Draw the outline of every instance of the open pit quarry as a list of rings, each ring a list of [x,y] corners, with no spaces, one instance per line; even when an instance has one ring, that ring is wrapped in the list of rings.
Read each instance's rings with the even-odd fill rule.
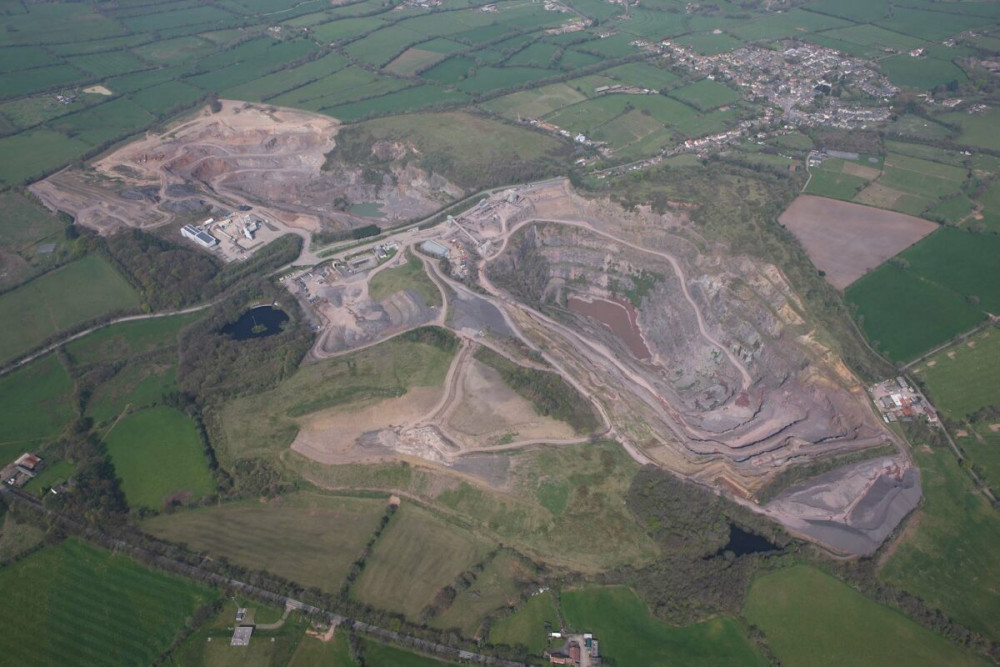
[[[872,407],[862,385],[828,345],[778,268],[710,243],[698,235],[682,206],[666,216],[641,209],[629,213],[611,202],[581,198],[562,180],[502,192],[446,225],[397,236],[403,246],[415,248],[430,238],[451,249],[451,276],[430,260],[425,263],[445,299],[446,324],[464,340],[434,408],[388,428],[370,428],[345,462],[373,454],[411,456],[452,467],[465,456],[501,455],[502,450],[544,445],[546,433],[552,447],[584,442],[571,434],[527,428],[501,444],[493,439],[507,427],[480,432],[457,417],[469,410],[468,397],[483,387],[482,369],[470,363],[469,346],[487,345],[524,364],[533,363],[511,351],[528,349],[593,403],[605,426],[599,435],[616,438],[639,464],[659,466],[700,483],[782,523],[790,531],[842,555],[870,555],[920,500],[918,471]],[[790,466],[894,443],[898,454],[848,466],[795,485],[764,505],[758,504],[756,494]],[[313,357],[337,356],[322,332]],[[345,324],[331,317],[331,332]]]
[[[108,154],[86,168],[68,168],[31,186],[31,190],[50,210],[68,212],[80,224],[106,234],[127,226],[150,229],[174,223],[198,223],[236,211],[250,211],[263,222],[261,241],[265,242],[283,233],[296,233],[308,241],[313,233],[342,231],[373,223],[373,219],[350,214],[352,204],[377,205],[383,222],[395,223],[433,213],[443,202],[461,195],[463,191],[440,176],[429,175],[414,164],[391,165],[380,183],[366,179],[362,168],[339,161],[335,151],[339,122],[330,117],[298,110],[234,101],[222,101],[218,113],[206,108],[159,133],[149,135]],[[233,234],[231,249],[224,232],[208,230],[221,237],[224,258],[232,259],[258,248]],[[383,146],[382,151],[405,151],[405,147]]]

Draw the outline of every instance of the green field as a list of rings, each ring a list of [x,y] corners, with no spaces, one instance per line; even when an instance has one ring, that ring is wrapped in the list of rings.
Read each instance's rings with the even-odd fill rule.
[[[0,571],[0,584],[7,602],[0,609],[0,621],[5,629],[0,640],[0,650],[9,664],[54,664],[93,667],[99,665],[147,665],[167,649],[194,610],[214,597],[211,592],[192,583],[146,569],[123,555],[114,555],[74,540],[41,551]],[[24,642],[23,636],[44,635],[44,641]]]
[[[935,355],[915,368],[913,372],[925,383],[931,400],[937,408],[954,420],[960,420],[985,407],[992,405],[1000,405],[1000,382],[996,382],[1000,374],[1000,332],[995,328],[990,328],[976,335],[967,342],[959,343]]]
[[[540,87],[534,90],[518,92],[491,100],[482,106],[487,109],[509,118],[515,118],[519,117],[536,119],[566,106],[580,102],[586,99],[585,95],[563,83]]]
[[[720,83],[707,79],[702,80],[670,91],[670,95],[701,110],[706,111],[735,102],[740,99],[739,93]]]
[[[472,585],[459,592],[446,612],[435,617],[429,622],[432,626],[444,629],[458,628],[465,637],[476,637],[485,617],[496,610],[509,607],[519,601],[522,592],[534,578],[530,569],[521,560],[506,552],[499,552],[476,577]]]
[[[898,86],[912,88],[923,91],[930,90],[937,86],[947,84],[953,81],[961,82],[966,80],[966,75],[959,67],[946,60],[930,57],[913,58],[906,53],[879,61],[879,66],[891,81]]]
[[[203,625],[176,650],[172,652],[165,664],[189,667],[267,667],[288,665],[293,655],[297,654],[299,645],[306,639],[305,631],[309,626],[308,621],[298,614],[290,615],[278,629],[269,630],[256,627],[249,645],[245,647],[231,647],[230,643],[237,607],[247,609],[247,619],[257,624],[266,624],[278,621],[282,616],[282,609],[263,606],[257,601],[228,598],[224,603],[220,612]],[[341,663],[345,667],[354,667],[353,662]],[[311,667],[331,662],[313,662]],[[316,640],[311,640],[317,644],[322,644]],[[308,664],[303,661],[296,664]]]
[[[81,157],[90,150],[91,146],[78,139],[47,129],[33,129],[17,134],[0,138],[0,155],[18,155],[18,160],[0,160],[0,186],[18,185],[41,177],[57,170],[64,165]]]
[[[61,332],[115,312],[130,310],[139,305],[138,296],[125,280],[100,256],[90,255],[41,276],[15,289],[0,296],[0,312],[17,315],[19,326],[6,327],[0,335],[0,360],[8,360],[28,351]]]
[[[853,200],[858,193],[869,183],[869,179],[840,172],[841,160],[825,160],[822,166],[810,167],[811,177],[804,192],[810,194],[845,200]]]
[[[73,383],[66,370],[55,355],[49,355],[7,375],[0,377],[0,452],[4,457],[4,463],[26,451],[36,448],[42,442],[58,435],[73,418],[75,413],[72,394]]]
[[[956,124],[961,128],[960,136],[955,140],[963,144],[982,147],[995,150],[1000,150],[1000,135],[996,131],[997,124],[1000,120],[1000,109],[995,108],[986,112],[977,114],[971,114],[963,112],[952,113],[941,116],[941,120]]]
[[[981,311],[968,304],[952,291],[923,280],[912,272],[886,264],[867,274],[847,288],[845,295],[848,302],[856,306],[862,330],[878,349],[893,361],[906,361],[937,345],[947,342],[951,337],[972,328],[984,318]]]
[[[579,590],[564,591],[561,596],[563,614],[569,627],[577,632],[591,632],[600,641],[600,653],[621,665],[669,666],[680,665],[767,665],[766,661],[754,649],[738,624],[730,618],[721,617],[689,626],[673,627],[654,618],[643,601],[630,589],[623,587],[592,587]]]
[[[492,644],[525,645],[531,654],[540,655],[548,646],[548,633],[560,630],[560,623],[552,592],[548,591],[530,598],[511,615],[501,618],[492,625],[489,638]]]
[[[465,102],[470,99],[466,93],[456,90],[445,90],[429,85],[419,85],[359,101],[323,109],[325,113],[346,122],[353,122],[370,116],[404,112],[421,109],[430,105]]]
[[[921,597],[931,607],[940,609],[954,621],[995,640],[1000,639],[1000,597],[996,593],[996,582],[1000,576],[1000,518],[984,497],[974,489],[967,473],[960,469],[952,452],[945,448],[928,448],[918,440],[913,454],[921,470],[924,501],[920,521],[879,573],[885,580]]]
[[[19,523],[8,513],[0,516],[0,563],[16,558],[40,544],[45,537],[45,530],[30,523]]]
[[[381,270],[372,277],[369,282],[369,296],[376,301],[381,301],[401,291],[410,290],[417,292],[428,306],[438,307],[442,305],[442,299],[440,291],[424,270],[423,261],[407,251],[404,264],[399,267]]]
[[[75,364],[84,365],[121,360],[137,355],[148,353],[161,348],[175,345],[180,331],[201,317],[201,313],[165,317],[160,317],[116,324],[91,333],[66,345],[65,349]]]
[[[251,569],[265,569],[307,587],[314,586],[331,593],[338,592],[351,566],[373,534],[385,510],[386,501],[381,499],[327,496],[300,491],[263,504],[256,500],[233,503],[164,515],[147,520],[142,525],[145,530],[165,540],[183,543],[198,551],[204,551]]]
[[[983,665],[987,663],[944,639],[899,613],[871,600],[829,575],[807,566],[797,565],[759,578],[751,586],[745,609],[747,620],[762,630],[772,651],[787,667],[808,666],[873,665]]]
[[[377,542],[364,570],[351,590],[352,597],[374,607],[402,613],[410,620],[417,621],[423,609],[432,602],[440,589],[452,583],[459,574],[484,557],[490,546],[470,532],[453,525],[419,506],[404,503],[396,512],[387,528]]]
[[[442,665],[452,665],[456,664],[438,660],[434,658],[406,651],[396,647],[377,643],[370,640],[363,640],[365,663],[366,667],[442,667]]]
[[[119,370],[114,375],[97,386],[87,400],[85,414],[93,419],[97,425],[113,420],[128,408],[134,411],[160,403],[165,395],[177,391],[176,376],[176,364],[173,359],[160,361],[144,360],[129,363]]]
[[[319,639],[308,636],[304,636],[288,664],[288,667],[357,667],[356,662],[352,659],[346,634],[338,630],[331,641],[325,643]]]
[[[274,389],[257,395],[241,397],[223,407],[220,417],[221,438],[216,441],[219,455],[230,460],[265,454],[275,455],[289,446],[298,430],[297,418],[327,408],[349,406],[353,409],[385,399],[404,395],[410,387],[433,387],[443,383],[453,352],[423,343],[409,342],[398,337],[384,343],[347,356],[301,367],[297,373]]]
[[[184,502],[196,500],[213,492],[215,487],[195,424],[184,414],[170,407],[160,406],[132,413],[116,423],[105,438],[107,450],[130,506],[160,509],[169,501],[174,499]]]

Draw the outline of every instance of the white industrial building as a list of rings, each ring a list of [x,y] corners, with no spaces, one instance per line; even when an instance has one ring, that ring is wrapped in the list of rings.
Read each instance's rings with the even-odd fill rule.
[[[218,240],[210,234],[192,225],[186,225],[180,230],[183,236],[198,243],[206,248],[210,248],[218,244]]]

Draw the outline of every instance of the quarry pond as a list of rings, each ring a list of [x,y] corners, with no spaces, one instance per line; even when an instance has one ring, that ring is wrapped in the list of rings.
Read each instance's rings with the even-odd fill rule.
[[[636,358],[643,360],[651,358],[651,354],[642,337],[637,322],[637,312],[632,304],[598,298],[587,300],[571,295],[567,300],[569,310],[598,320],[607,326],[626,343],[629,349]]]
[[[236,321],[223,327],[221,331],[236,340],[243,340],[270,336],[281,332],[282,325],[289,320],[289,316],[282,310],[269,305],[255,307],[248,310]]]

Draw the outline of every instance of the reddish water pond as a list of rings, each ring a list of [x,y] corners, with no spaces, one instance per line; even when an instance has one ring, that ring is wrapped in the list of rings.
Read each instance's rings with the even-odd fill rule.
[[[639,359],[649,359],[651,354],[642,338],[637,322],[637,312],[631,303],[596,299],[589,301],[571,295],[567,302],[568,308],[572,311],[598,320],[607,326],[626,343],[631,352]]]

